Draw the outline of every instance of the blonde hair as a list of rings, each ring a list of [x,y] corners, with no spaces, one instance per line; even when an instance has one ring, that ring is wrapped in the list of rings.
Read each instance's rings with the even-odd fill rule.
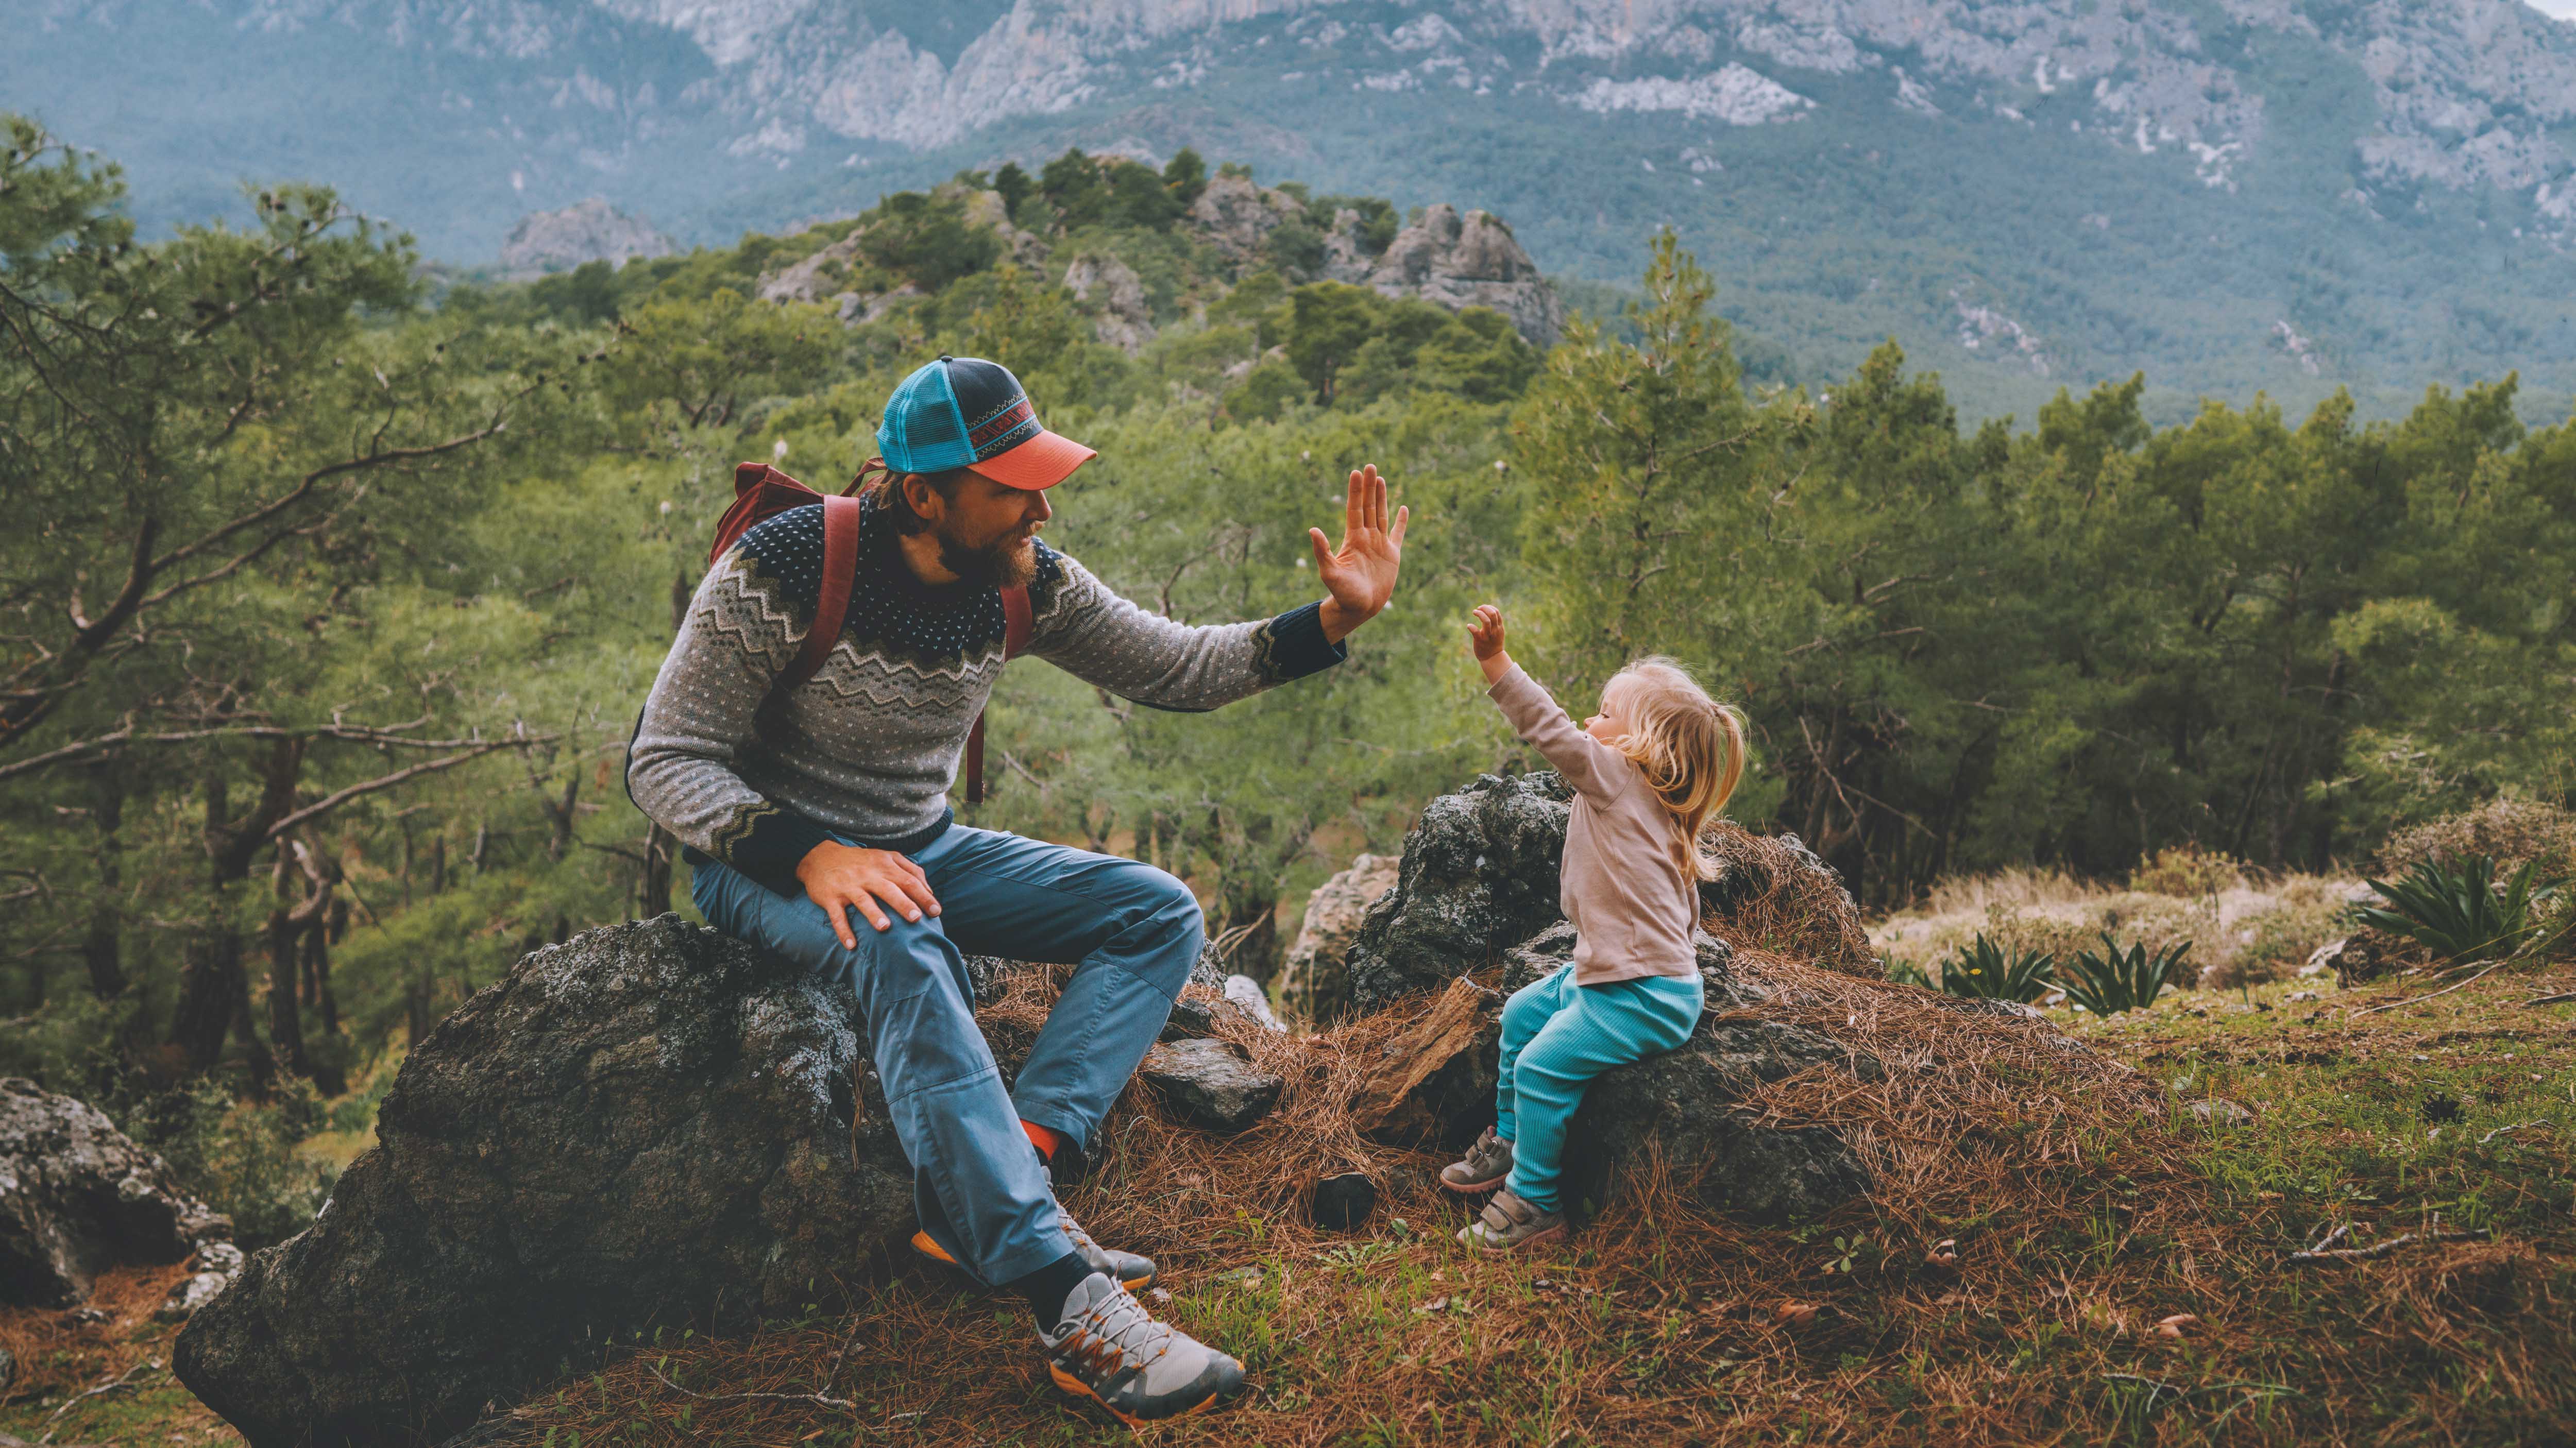
[[[1675,660],[1655,655],[1631,662],[1603,687],[1604,707],[1626,725],[1626,734],[1611,746],[1636,764],[1673,820],[1674,861],[1687,878],[1705,880],[1715,877],[1716,862],[1699,847],[1699,839],[1741,782],[1746,756],[1743,714],[1733,706],[1717,703]]]

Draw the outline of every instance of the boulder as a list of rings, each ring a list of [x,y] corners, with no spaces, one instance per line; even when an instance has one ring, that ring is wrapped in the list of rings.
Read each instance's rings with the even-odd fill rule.
[[[618,266],[631,259],[670,256],[676,249],[672,241],[645,221],[619,211],[602,198],[595,197],[555,211],[530,213],[515,224],[498,257],[503,270],[517,278],[570,269],[591,261],[606,261]]]
[[[1736,937],[1779,954],[1842,973],[1883,980],[1885,967],[1872,948],[1858,906],[1839,875],[1794,834],[1760,835],[1730,821],[1721,821],[1710,830],[1704,844],[1716,861],[1716,877],[1700,884],[1703,915],[1724,923]]]
[[[1187,211],[1187,216],[1222,256],[1238,266],[1263,264],[1266,260],[1265,246],[1270,233],[1283,224],[1304,217],[1305,205],[1286,192],[1259,187],[1248,176],[1220,174],[1212,178]]]
[[[1557,877],[1572,790],[1553,771],[1514,776],[1480,775],[1459,793],[1440,796],[1427,803],[1405,840],[1396,886],[1367,910],[1345,960],[1351,1010],[1378,1010],[1412,993],[1441,988],[1457,976],[1491,966],[1501,955],[1562,918]]]
[[[1156,1044],[1149,1050],[1138,1074],[1165,1104],[1192,1125],[1228,1136],[1251,1128],[1270,1112],[1285,1087],[1283,1079],[1252,1066],[1248,1050],[1218,1039],[1192,1038]]]
[[[1757,1221],[1806,1220],[1862,1195],[1869,1183],[1864,1165],[1838,1134],[1824,1127],[1784,1128],[1759,1125],[1738,1105],[1761,1086],[1800,1071],[1829,1068],[1869,1081],[1882,1075],[1881,1064],[1802,1027],[1750,1017],[1773,996],[1768,989],[1735,973],[1725,943],[1702,935],[1699,955],[1709,1006],[1692,1038],[1677,1050],[1604,1073],[1590,1084],[1569,1135],[1564,1165],[1567,1201],[1605,1202],[1618,1169],[1647,1158],[1651,1140],[1677,1185],[1713,1208]],[[1384,1065],[1353,1098],[1353,1124],[1371,1136],[1399,1144],[1458,1149],[1493,1122],[1498,1071],[1500,995],[1465,980],[1452,983],[1416,1026],[1386,1047]],[[1537,979],[1570,959],[1574,932],[1561,924],[1509,954],[1503,979],[1513,988]]]
[[[590,931],[534,953],[451,1015],[413,1049],[380,1113],[377,1146],[353,1162],[308,1230],[254,1257],[236,1285],[196,1311],[178,1338],[173,1365],[181,1381],[259,1447],[435,1440],[466,1425],[488,1401],[507,1401],[643,1326],[688,1318],[735,1329],[799,1305],[915,1224],[910,1176],[846,1002],[778,959],[668,915]]]
[[[2299,973],[2306,978],[2332,973],[2340,987],[2348,988],[2374,981],[2407,965],[2418,952],[2413,943],[2371,927],[2362,927],[2343,939],[2331,943],[2314,952]]]
[[[1419,219],[1399,232],[1364,280],[1383,295],[1419,297],[1453,311],[1472,306],[1489,307],[1505,316],[1529,343],[1543,349],[1553,345],[1562,331],[1565,310],[1554,288],[1505,223],[1487,211],[1473,209],[1462,216],[1454,206],[1444,203],[1426,207]]]
[[[1332,876],[1309,897],[1301,927],[1285,958],[1281,987],[1283,1002],[1292,1012],[1311,1020],[1326,1020],[1339,1013],[1349,999],[1345,960],[1368,908],[1397,884],[1399,858],[1364,853],[1355,857],[1350,867]]]
[[[111,1266],[130,1263],[167,1264],[187,1258],[205,1243],[226,1243],[231,1235],[231,1221],[181,1190],[166,1163],[125,1136],[96,1108],[22,1078],[0,1079],[0,1303],[63,1308],[87,1302],[96,1274]]]
[[[1094,311],[1093,328],[1098,340],[1133,355],[1157,335],[1139,275],[1121,259],[1104,253],[1085,253],[1070,264],[1063,278],[1063,286]]]
[[[1494,963],[1563,919],[1559,904],[1559,869],[1571,791],[1553,771],[1519,776],[1480,776],[1463,791],[1431,800],[1407,837],[1395,887],[1367,911],[1345,961],[1350,1009],[1370,1011]],[[1880,979],[1884,969],[1870,946],[1858,907],[1836,873],[1793,835],[1763,836],[1723,822],[1705,840],[1717,860],[1717,876],[1700,887],[1704,922],[1737,942],[1845,973]]]

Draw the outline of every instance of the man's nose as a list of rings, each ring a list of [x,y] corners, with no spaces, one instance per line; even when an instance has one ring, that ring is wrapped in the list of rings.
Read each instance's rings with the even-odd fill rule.
[[[1028,505],[1023,514],[1029,523],[1043,523],[1052,517],[1052,509],[1043,490],[1036,490],[1028,493]]]

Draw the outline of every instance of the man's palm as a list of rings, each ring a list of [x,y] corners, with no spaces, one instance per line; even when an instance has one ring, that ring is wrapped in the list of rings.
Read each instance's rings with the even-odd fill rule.
[[[1382,609],[1391,596],[1400,567],[1401,550],[1409,518],[1409,508],[1397,508],[1390,526],[1387,485],[1372,464],[1349,475],[1343,540],[1337,548],[1330,547],[1322,529],[1309,529],[1318,572],[1333,600],[1354,626]]]

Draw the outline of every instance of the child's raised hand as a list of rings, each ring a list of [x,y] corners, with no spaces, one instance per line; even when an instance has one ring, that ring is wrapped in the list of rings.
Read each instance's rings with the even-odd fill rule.
[[[1499,609],[1492,605],[1478,605],[1473,612],[1473,621],[1469,628],[1469,637],[1475,656],[1480,662],[1494,658],[1503,651],[1505,636],[1505,625]]]

